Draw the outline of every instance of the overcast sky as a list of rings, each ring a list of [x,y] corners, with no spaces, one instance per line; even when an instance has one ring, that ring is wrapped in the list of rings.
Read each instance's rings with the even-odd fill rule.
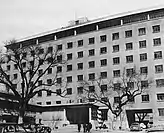
[[[66,26],[70,20],[74,20],[75,18],[86,17],[90,20],[102,17],[119,13],[124,12],[135,10],[137,9],[151,7],[160,5],[164,5],[164,0],[0,0],[0,43],[1,45],[3,41],[12,39],[13,38],[19,39],[36,34],[47,31],[62,27],[62,26]]]

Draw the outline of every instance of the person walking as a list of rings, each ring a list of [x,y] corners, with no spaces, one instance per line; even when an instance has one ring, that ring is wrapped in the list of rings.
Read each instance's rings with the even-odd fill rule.
[[[81,128],[81,124],[79,122],[78,124],[78,132],[80,132]]]
[[[86,132],[87,125],[84,123],[83,124],[83,129],[84,133]]]

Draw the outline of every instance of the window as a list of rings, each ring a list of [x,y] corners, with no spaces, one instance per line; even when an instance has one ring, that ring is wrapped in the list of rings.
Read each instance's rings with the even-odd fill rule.
[[[17,80],[17,76],[19,75],[15,74],[13,75],[15,80],[16,78]]]
[[[37,96],[40,97],[42,97],[42,91],[39,91]]]
[[[38,83],[39,86],[43,85],[42,84],[42,80],[39,80]]]
[[[107,66],[107,59],[102,59],[101,61],[100,59],[101,67],[106,66]]]
[[[144,41],[139,41],[139,48],[146,48],[146,40],[142,40]]]
[[[33,50],[30,51],[32,57],[33,56],[35,55],[35,51]]]
[[[57,66],[57,73],[62,72],[62,66]]]
[[[107,91],[107,84],[104,84],[100,86],[101,88],[101,92],[103,92]]]
[[[22,57],[25,58],[27,57],[27,53],[25,51],[23,54],[22,52]]]
[[[23,68],[27,67],[26,66],[26,62],[23,62],[22,65]]]
[[[113,72],[113,76],[116,77],[120,77],[120,70],[114,70]]]
[[[77,87],[77,90],[78,94],[83,94],[83,87]]]
[[[56,89],[56,94],[59,95],[61,94],[61,89]]]
[[[83,51],[79,51],[81,52],[78,52],[78,58],[82,58],[83,56]]]
[[[41,69],[38,70],[38,75],[40,76],[43,72],[43,70]]]
[[[95,78],[95,73],[90,73],[89,75],[88,73],[89,79],[90,80],[94,80]]]
[[[146,35],[146,28],[139,28],[138,31],[139,32],[139,36],[144,35]]]
[[[52,84],[52,79],[47,79],[47,84],[50,85]]]
[[[42,102],[37,102],[37,105],[42,105]]]
[[[164,85],[164,79],[157,79],[156,82],[156,86],[159,87],[163,87]]]
[[[132,30],[127,30],[129,31],[125,31],[125,37],[127,38],[132,37]]]
[[[126,43],[126,50],[132,50],[133,49],[133,45],[132,42],[130,43]]]
[[[95,61],[91,61],[87,64],[89,64],[89,68],[94,68],[95,66]]]
[[[101,72],[100,75],[102,79],[108,78],[107,77],[107,72]]]
[[[164,101],[164,93],[159,93],[161,94],[157,94],[157,100],[160,101]]]
[[[47,96],[51,96],[51,91],[47,91]]]
[[[48,74],[52,74],[52,68],[49,68],[47,72]]]
[[[135,101],[134,97],[129,95],[128,98],[129,102],[134,103]]]
[[[83,63],[79,63],[77,64],[78,70],[82,70],[83,68]]]
[[[158,108],[159,116],[164,116],[164,108]]]
[[[114,103],[119,103],[121,99],[119,98],[121,97],[114,97]]]
[[[128,63],[132,63],[133,61],[133,55],[128,55],[130,56],[126,56],[126,62]]]
[[[158,52],[154,52],[154,59],[161,59],[162,57],[162,51],[156,51]]]
[[[46,104],[47,105],[51,105],[51,101],[47,101]]]
[[[100,48],[100,54],[104,54],[107,53],[107,47],[104,47]]]
[[[108,102],[108,98],[106,97],[102,97],[101,100],[102,101],[104,102]]]
[[[96,50],[92,49],[90,50],[89,51],[89,56],[94,56],[95,55],[95,51]]]
[[[100,42],[106,42],[107,36],[106,35],[102,35],[101,37],[100,35]]]
[[[67,95],[71,95],[72,93],[72,88],[67,88]]]
[[[127,82],[127,86],[129,89],[133,89],[134,87],[134,82]]]
[[[42,59],[39,60],[39,65],[43,65],[44,60]]]
[[[53,51],[53,47],[48,47],[48,53],[52,53]]]
[[[62,55],[58,55],[57,57],[57,61],[60,62],[62,61]],[[50,59],[51,57],[51,61],[49,61],[51,64],[52,60],[51,56]]]
[[[60,84],[62,83],[62,78],[57,78],[57,83]]]
[[[67,65],[67,71],[72,71],[72,65]]]
[[[142,102],[149,102],[149,95],[141,95],[142,99]]]
[[[145,81],[141,81],[141,88],[148,88],[149,84],[148,85],[148,80],[143,80]]]
[[[56,104],[61,104],[61,101],[56,101]]]
[[[44,53],[44,49],[42,48],[39,49],[39,54],[43,54]]]
[[[140,54],[140,61],[146,61],[147,59],[147,53],[142,53],[144,54]]]
[[[132,68],[128,68],[130,69],[126,69],[126,76],[132,76],[134,72],[134,69]]]
[[[77,80],[79,81],[83,81],[83,75],[77,75]]]
[[[140,73],[143,74],[148,74],[148,67],[140,67]]]
[[[67,79],[67,83],[71,83],[72,81],[72,76],[68,76]]]
[[[60,50],[62,50],[62,44],[58,45],[57,44],[57,49]]]
[[[30,66],[34,66],[34,61],[30,61]]]
[[[119,57],[115,57],[114,59],[113,57],[113,65],[116,65],[120,63],[120,58]]]
[[[95,42],[95,38],[93,37],[91,38],[89,38],[89,44],[94,44]]]
[[[156,65],[155,68],[155,72],[158,73],[162,73],[163,71],[163,65]]]
[[[113,89],[116,90],[120,90],[121,88],[121,83],[114,83],[113,85]]]
[[[115,33],[113,33],[112,36],[112,40],[118,40],[119,38],[119,32]]]
[[[157,33],[160,32],[160,25],[154,25],[156,26],[152,26],[153,32],[153,33]]]
[[[119,52],[119,45],[114,45],[113,48],[113,52]]]
[[[78,47],[84,46],[83,45],[83,40],[78,40]]]
[[[91,93],[95,92],[95,86],[89,86],[89,92]]]
[[[72,60],[72,53],[68,53],[70,54],[67,54],[67,60]]]
[[[10,71],[10,65],[7,65],[7,70]]]
[[[157,38],[153,39],[154,46],[158,46],[161,45],[161,38]]]
[[[67,48],[69,49],[73,48],[73,42],[69,42],[68,44],[67,42]]]
[[[7,78],[10,79],[10,75],[7,75]]]
[[[18,68],[17,64],[14,64],[14,69],[18,69]]]
[[[17,89],[17,84],[13,84],[13,88],[16,89]]]

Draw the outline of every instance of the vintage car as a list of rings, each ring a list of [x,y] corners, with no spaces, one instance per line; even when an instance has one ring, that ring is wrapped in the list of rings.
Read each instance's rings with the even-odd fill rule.
[[[132,123],[130,127],[130,131],[142,131],[142,128],[139,123],[135,122],[136,123]]]

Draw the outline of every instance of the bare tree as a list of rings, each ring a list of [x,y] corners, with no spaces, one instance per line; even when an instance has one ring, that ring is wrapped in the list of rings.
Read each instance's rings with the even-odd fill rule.
[[[109,79],[104,79],[104,75],[100,76],[96,79],[89,81],[83,80],[80,84],[83,88],[83,93],[81,92],[78,96],[84,100],[84,102],[94,101],[94,103],[100,103],[104,105],[114,114],[116,118],[122,113],[123,109],[128,103],[133,102],[134,98],[146,91],[147,91],[153,81],[150,79],[148,79],[147,74],[141,74],[140,72],[136,72],[136,71],[135,67],[125,72],[125,67],[122,74],[123,75],[118,75],[118,77],[108,80]]]
[[[43,48],[37,45],[35,46],[30,46],[19,48],[15,48],[11,45],[15,45],[15,40],[14,43],[9,43],[9,45],[6,45],[7,49],[7,52],[2,55],[0,59],[0,84],[1,84],[5,85],[9,92],[13,94],[16,99],[18,100],[19,106],[19,115],[21,119],[24,117],[25,113],[26,110],[30,100],[36,96],[38,94],[44,91],[48,93],[54,93],[59,96],[64,97],[66,94],[65,88],[66,88],[67,83],[59,83],[57,79],[58,75],[58,72],[57,67],[62,66],[66,64],[66,62],[62,57],[63,53],[60,52],[57,48],[53,49],[52,47]],[[46,81],[44,80],[48,72],[50,72],[53,74],[52,78]],[[16,70],[15,76],[13,76],[13,73],[9,71],[11,64]],[[55,91],[57,90],[53,88],[55,87],[62,91]],[[54,70],[53,73],[52,73],[52,69]]]

